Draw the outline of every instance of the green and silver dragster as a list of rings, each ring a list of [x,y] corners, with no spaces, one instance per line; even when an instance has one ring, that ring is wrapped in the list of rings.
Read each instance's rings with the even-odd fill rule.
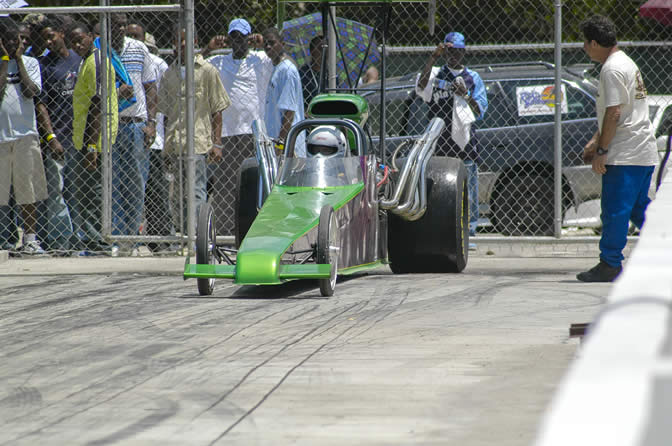
[[[238,285],[275,285],[298,279],[318,280],[322,296],[332,296],[339,275],[347,275],[388,264],[394,273],[421,272],[460,272],[466,267],[468,256],[468,206],[466,169],[459,159],[433,156],[436,143],[446,124],[439,118],[432,120],[422,136],[403,151],[397,150],[390,160],[386,160],[383,134],[375,148],[367,131],[368,105],[359,95],[347,93],[329,93],[316,96],[310,104],[307,119],[293,126],[288,135],[283,155],[277,160],[272,140],[266,135],[264,123],[256,120],[253,126],[258,157],[244,161],[239,173],[235,209],[235,230],[236,250],[217,246],[212,206],[203,204],[198,215],[196,241],[196,264],[185,263],[184,278],[197,278],[199,294],[208,295],[213,292],[215,279],[231,279]],[[294,150],[296,139],[306,137],[306,156],[297,156]]]

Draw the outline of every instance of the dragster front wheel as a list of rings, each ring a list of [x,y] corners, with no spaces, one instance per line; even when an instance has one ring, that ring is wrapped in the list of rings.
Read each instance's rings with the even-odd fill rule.
[[[333,295],[336,284],[340,249],[340,235],[335,214],[331,206],[327,205],[321,209],[318,228],[317,253],[317,264],[330,264],[330,278],[319,279],[319,283],[321,295],[327,297]]]
[[[213,207],[208,203],[203,203],[200,208],[198,216],[196,236],[196,264],[215,264],[216,259],[214,253],[216,242],[216,229],[214,220]],[[214,278],[198,278],[197,281],[198,290],[200,295],[210,295],[213,293],[215,280]]]

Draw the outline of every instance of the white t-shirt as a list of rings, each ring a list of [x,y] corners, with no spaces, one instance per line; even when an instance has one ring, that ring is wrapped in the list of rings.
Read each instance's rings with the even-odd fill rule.
[[[150,148],[154,150],[163,150],[164,142],[164,123],[163,114],[156,112],[156,136],[154,142]],[[150,53],[150,54],[156,74],[156,78],[157,94],[160,89],[160,84],[163,74],[167,71],[168,67],[167,63],[160,57]]]
[[[156,76],[153,62],[151,58],[151,54],[144,43],[131,38],[125,37],[123,49],[120,55],[119,55],[133,83],[133,87],[136,101],[133,105],[125,109],[119,113],[119,117],[136,117],[147,120],[147,111],[145,94],[145,90],[142,84],[156,82]]]
[[[0,99],[0,142],[8,142],[17,140],[25,136],[33,135],[37,135],[36,119],[34,103],[32,98],[27,98],[22,94],[18,67],[15,59],[11,59],[8,66],[7,81],[4,97]],[[39,62],[34,58],[24,55],[22,58],[24,66],[32,82],[41,90],[41,78]]]
[[[597,101],[597,115],[599,130],[602,131],[602,126],[607,107],[621,105],[621,117],[614,137],[607,148],[609,151],[606,164],[611,165],[625,165],[648,166],[657,164],[656,144],[653,127],[650,121],[647,100],[647,92],[637,65],[623,51],[617,51],[609,56],[601,69]]]
[[[218,69],[223,84],[231,100],[231,105],[222,112],[222,137],[252,133],[252,122],[264,116],[265,110],[265,101],[268,84],[274,68],[272,61],[263,51],[250,51],[245,59],[233,59],[232,54],[218,55],[206,59]]]

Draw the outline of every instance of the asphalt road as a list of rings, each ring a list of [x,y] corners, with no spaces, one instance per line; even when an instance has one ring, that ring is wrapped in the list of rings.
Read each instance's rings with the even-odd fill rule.
[[[315,282],[297,282],[275,287],[237,287],[219,280],[213,297],[198,297],[195,280],[181,280],[181,259],[68,259],[12,260],[0,266],[0,444],[23,445],[49,444],[272,445],[393,445],[422,444],[484,446],[531,445],[546,405],[580,343],[567,335],[571,323],[589,322],[600,309],[610,288],[610,284],[582,284],[573,279],[576,272],[594,265],[594,258],[510,258],[475,256],[461,275],[392,275],[387,268],[338,282],[334,298],[322,298]]]

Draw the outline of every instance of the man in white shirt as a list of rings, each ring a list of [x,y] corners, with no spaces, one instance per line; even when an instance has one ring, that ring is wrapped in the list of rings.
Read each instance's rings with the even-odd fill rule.
[[[46,178],[39,143],[34,103],[33,98],[41,93],[41,79],[39,63],[36,59],[23,55],[24,50],[17,25],[12,19],[0,16],[0,206],[8,205],[11,186],[13,188],[15,200],[19,206],[24,220],[23,252],[27,254],[41,254],[45,253],[36,237],[36,203],[47,198]]]
[[[584,50],[591,59],[602,64],[598,89],[597,108],[598,131],[584,148],[584,160],[592,165],[592,170],[602,176],[601,215],[603,227],[600,243],[600,262],[590,270],[578,274],[576,279],[586,282],[611,282],[622,272],[623,249],[626,245],[628,228],[630,219],[639,228],[644,222],[646,209],[650,201],[648,193],[654,166],[657,162],[656,142],[652,125],[649,119],[647,100],[647,92],[637,65],[617,45],[615,25],[605,16],[594,15],[580,24],[584,37]]]
[[[209,166],[210,190],[214,197],[215,217],[218,233],[233,234],[234,227],[233,214],[233,205],[235,201],[235,190],[229,184],[235,182],[240,166],[245,159],[255,156],[255,151],[252,130],[252,121],[263,118],[267,88],[273,69],[273,62],[263,51],[250,50],[250,40],[256,48],[262,46],[260,34],[251,34],[251,26],[244,18],[236,18],[229,23],[227,40],[232,49],[232,53],[212,56],[206,60],[218,69],[223,84],[231,100],[231,106],[222,112],[222,131],[223,161]],[[209,49],[215,48],[225,40],[217,36],[210,41]]]
[[[149,149],[155,137],[157,93],[156,86],[156,73],[149,51],[144,43],[126,36],[127,16],[121,12],[111,15],[111,45],[120,58],[133,84],[118,86],[118,92],[120,105],[127,99],[134,96],[136,102],[125,108],[120,107],[118,136],[112,152],[112,235],[135,235],[139,232],[144,204],[145,188],[149,172]]]

